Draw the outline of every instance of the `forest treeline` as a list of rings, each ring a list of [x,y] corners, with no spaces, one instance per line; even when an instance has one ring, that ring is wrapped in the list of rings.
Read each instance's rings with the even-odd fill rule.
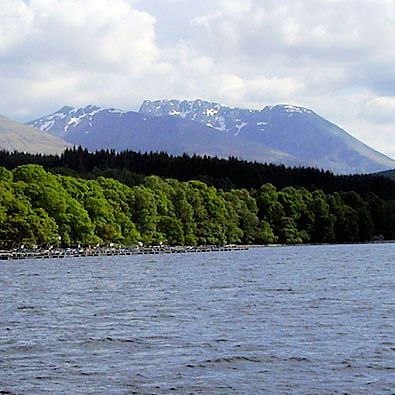
[[[68,149],[61,155],[47,155],[0,151],[0,165],[10,170],[24,164],[36,164],[41,165],[46,169],[78,177],[95,178],[101,175],[114,178],[129,186],[134,186],[142,183],[143,176],[150,175],[157,175],[167,178],[173,178],[180,181],[199,180],[218,189],[229,191],[233,189],[259,189],[264,183],[270,183],[280,190],[287,186],[304,187],[310,190],[320,189],[326,193],[355,191],[363,197],[372,191],[379,197],[386,200],[395,198],[395,182],[387,177],[371,175],[335,175],[329,171],[302,167],[290,168],[282,165],[266,164],[251,162],[234,158],[224,159],[212,157],[187,156],[189,155],[174,156],[163,153],[138,153],[131,151],[116,152],[112,150],[106,150],[90,152],[80,147]]]
[[[87,179],[48,172],[40,165],[28,164],[15,167],[12,171],[0,166],[0,248],[5,249],[18,247],[22,245],[47,247],[51,245],[67,246],[107,244],[134,245],[140,242],[146,245],[155,245],[162,243],[169,245],[202,245],[287,243],[285,244],[348,242],[366,241],[375,238],[394,239],[395,218],[395,201],[390,199],[385,200],[370,192],[364,197],[353,191],[326,193],[319,189],[313,191],[302,187],[287,186],[280,189],[267,182],[255,189],[237,188],[229,190],[219,189],[196,180],[183,182],[172,178],[162,178],[156,175],[141,176],[139,185],[129,186],[111,178],[100,176],[95,179]]]

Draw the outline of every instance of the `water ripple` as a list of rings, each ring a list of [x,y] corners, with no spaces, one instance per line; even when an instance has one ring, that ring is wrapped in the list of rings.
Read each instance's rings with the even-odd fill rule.
[[[205,254],[119,257],[96,257],[88,259],[5,262],[0,265],[0,298],[0,394],[43,394],[63,393],[86,394],[229,394],[233,393],[330,394],[340,393],[393,394],[395,344],[393,340],[395,308],[394,265],[395,260],[393,244],[374,245],[318,246],[252,249],[248,251]]]

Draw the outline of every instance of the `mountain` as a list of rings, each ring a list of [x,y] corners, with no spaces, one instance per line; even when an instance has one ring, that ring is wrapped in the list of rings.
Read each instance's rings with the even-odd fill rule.
[[[80,145],[92,151],[101,149],[130,150],[145,152],[150,151],[158,152],[163,151],[176,155],[182,155],[183,153],[225,157],[233,156],[258,161],[277,162],[285,163],[295,166],[304,165],[304,161],[291,155],[248,140],[240,140],[236,145],[233,136],[221,133],[209,126],[184,118],[167,115],[156,117],[133,111],[125,112],[114,109],[103,109],[93,106],[77,109],[66,106],[54,113],[27,123],[31,126],[56,135],[76,145]]]
[[[278,151],[285,152],[304,161],[306,165],[311,165],[341,173],[371,172],[384,169],[393,168],[395,164],[394,160],[378,152],[350,135],[342,129],[306,108],[288,105],[268,106],[261,110],[253,110],[227,107],[219,104],[202,101],[156,100],[158,101],[145,101],[140,108],[141,113],[154,116],[162,116],[167,114],[193,120],[244,140],[253,141],[267,146]]]
[[[379,171],[395,167],[395,161],[376,151],[356,139],[340,128],[306,108],[287,105],[268,106],[260,110],[233,108],[216,103],[199,100],[192,101],[182,100],[159,100],[155,101],[144,101],[138,112],[107,109],[91,106],[77,109],[70,107],[65,107],[54,113],[28,123],[29,125],[63,138],[71,143],[83,146],[91,150],[112,148],[116,150],[155,151],[166,151],[171,154],[180,154],[184,153],[225,157],[232,156],[254,161],[279,163],[291,166],[311,166],[331,170],[337,173],[359,173]]]
[[[63,152],[68,147],[72,147],[72,144],[68,143],[61,139],[50,134],[50,133],[27,126],[0,115],[0,149],[11,151],[17,150],[16,151],[32,153],[54,154]]]

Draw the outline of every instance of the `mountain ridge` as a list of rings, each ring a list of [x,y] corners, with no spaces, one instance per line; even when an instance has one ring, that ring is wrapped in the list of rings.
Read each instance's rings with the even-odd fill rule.
[[[74,108],[66,106],[52,114],[29,122],[27,124],[63,138],[73,144],[80,145],[91,150],[104,149],[147,151],[165,151],[171,154],[179,154],[183,153],[224,157],[234,156],[242,159],[276,163],[291,166],[308,166],[331,170],[337,173],[359,173],[380,171],[395,167],[395,161],[363,143],[334,124],[307,108],[283,104],[272,106],[267,106],[260,110],[238,108],[201,100],[171,100],[144,101],[138,111],[124,111],[112,108],[106,109],[91,105],[83,108]]]

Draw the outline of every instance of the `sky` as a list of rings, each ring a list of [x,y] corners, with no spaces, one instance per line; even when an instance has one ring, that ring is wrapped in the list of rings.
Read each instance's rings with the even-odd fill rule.
[[[201,99],[238,107],[260,109],[267,105],[288,104],[307,107],[346,130],[349,134],[395,159],[395,0],[0,0],[0,114],[24,122],[52,113],[66,105],[78,107],[90,104],[136,111],[145,99]]]

